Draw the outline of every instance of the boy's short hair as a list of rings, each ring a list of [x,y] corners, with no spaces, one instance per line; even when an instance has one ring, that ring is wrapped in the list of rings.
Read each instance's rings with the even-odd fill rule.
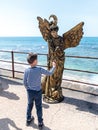
[[[37,60],[37,54],[31,52],[31,54],[30,52],[27,57],[27,61],[30,65],[31,64],[36,60]]]

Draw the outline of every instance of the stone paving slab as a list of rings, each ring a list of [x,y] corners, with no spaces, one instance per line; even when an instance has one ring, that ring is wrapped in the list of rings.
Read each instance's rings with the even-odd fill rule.
[[[65,98],[63,102],[58,104],[48,104],[43,102],[43,111],[45,127],[44,126],[43,130],[98,130],[98,96],[88,95],[90,94],[85,94],[64,89],[63,92]],[[25,89],[21,83],[16,82],[4,79],[2,79],[3,83],[4,90],[1,92],[0,93],[0,130],[38,130],[37,123],[36,111],[34,107],[33,111],[32,114],[33,114],[35,118],[34,123],[32,123],[30,127],[26,127],[25,125],[26,107],[27,102],[26,93]]]

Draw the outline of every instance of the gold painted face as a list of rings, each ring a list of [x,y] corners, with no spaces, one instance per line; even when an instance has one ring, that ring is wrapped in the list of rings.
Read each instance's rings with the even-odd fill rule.
[[[58,33],[55,31],[51,31],[52,38],[53,37],[55,38],[58,37]]]

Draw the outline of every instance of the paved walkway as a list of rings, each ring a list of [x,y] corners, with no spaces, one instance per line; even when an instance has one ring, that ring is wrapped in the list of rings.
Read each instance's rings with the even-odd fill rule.
[[[43,130],[98,130],[98,96],[94,96],[86,94],[80,93],[81,92],[76,92],[69,90],[63,89],[63,94],[64,92],[65,99],[62,103],[56,104],[51,104],[43,103],[43,108],[44,120],[45,126]],[[34,107],[33,114],[35,116],[35,120],[34,123],[32,123],[30,127],[26,127],[25,125],[25,121],[26,103],[27,103],[26,96],[26,92],[22,84],[20,83],[4,79],[2,79],[4,89],[1,93],[0,91],[0,130],[36,130],[38,129],[37,125],[37,121],[36,116],[35,109]]]

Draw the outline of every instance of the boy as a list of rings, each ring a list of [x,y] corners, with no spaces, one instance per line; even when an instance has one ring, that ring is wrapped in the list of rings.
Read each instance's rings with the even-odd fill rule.
[[[27,114],[27,119],[26,124],[28,127],[33,119],[34,121],[34,117],[31,117],[31,114],[33,106],[34,101],[35,101],[36,111],[37,109],[38,125],[39,127],[43,127],[42,111],[42,97],[41,82],[41,75],[43,74],[48,76],[53,74],[55,70],[56,65],[54,61],[53,64],[53,66],[51,70],[49,71],[39,67],[37,67],[37,54],[30,53],[27,58],[27,60],[31,67],[29,67],[29,68],[25,70],[24,77],[24,86],[26,87],[28,99]]]

